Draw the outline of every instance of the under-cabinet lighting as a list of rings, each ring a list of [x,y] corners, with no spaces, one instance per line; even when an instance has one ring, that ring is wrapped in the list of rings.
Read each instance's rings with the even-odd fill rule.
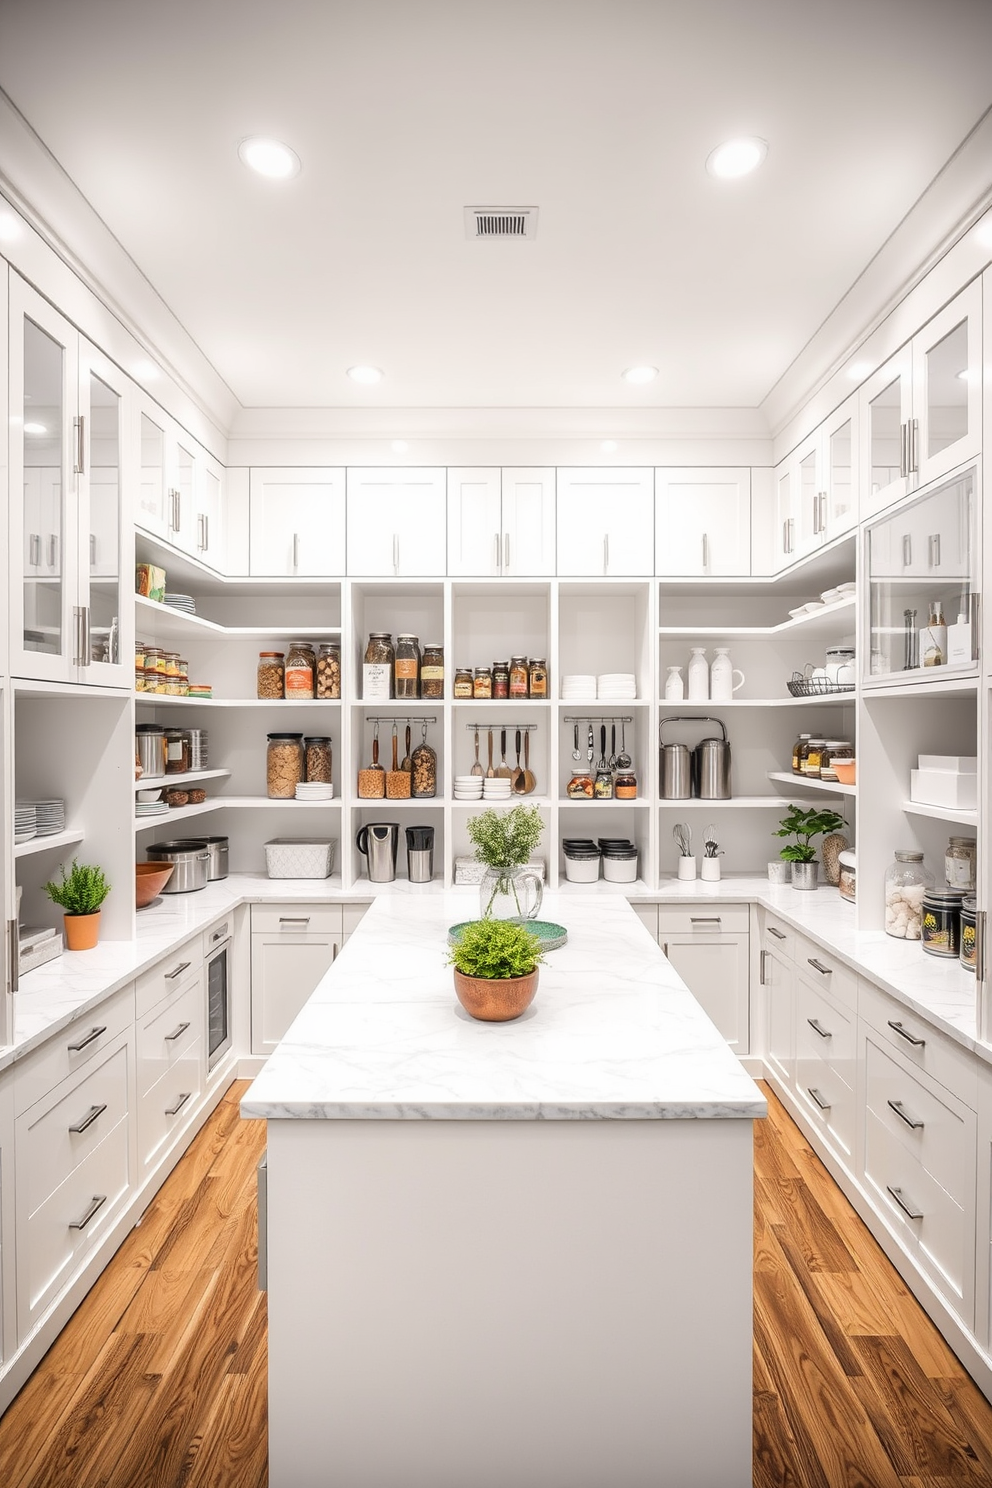
[[[642,384],[650,382],[658,375],[658,368],[653,366],[640,365],[626,368],[621,375],[624,380],[632,384]]]
[[[301,161],[292,149],[280,141],[262,137],[248,137],[239,142],[238,153],[243,163],[258,174],[270,179],[289,179],[301,171]]]
[[[0,241],[7,242],[15,241],[21,235],[22,229],[21,224],[15,216],[8,212],[1,212],[0,217]]]
[[[369,365],[355,365],[347,369],[347,374],[350,379],[357,383],[369,385],[377,383],[381,380],[384,374],[380,368]]]
[[[749,173],[758,167],[766,157],[768,149],[767,142],[757,137],[743,137],[724,142],[713,150],[706,159],[706,169],[711,175],[723,179],[731,179],[740,177]]]

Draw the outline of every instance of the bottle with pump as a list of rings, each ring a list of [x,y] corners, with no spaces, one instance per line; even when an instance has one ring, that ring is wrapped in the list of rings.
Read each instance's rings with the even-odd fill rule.
[[[945,665],[947,660],[947,630],[942,611],[942,604],[938,599],[930,603],[928,623],[921,633],[920,640],[921,663],[925,667],[931,667]]]

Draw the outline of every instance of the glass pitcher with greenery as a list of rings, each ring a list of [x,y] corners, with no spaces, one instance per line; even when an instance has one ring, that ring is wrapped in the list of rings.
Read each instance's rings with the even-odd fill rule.
[[[489,808],[480,815],[469,819],[467,825],[468,835],[474,847],[476,859],[486,866],[480,887],[480,908],[482,917],[519,921],[537,918],[543,898],[543,881],[527,864],[544,831],[539,808],[520,803],[506,813]]]

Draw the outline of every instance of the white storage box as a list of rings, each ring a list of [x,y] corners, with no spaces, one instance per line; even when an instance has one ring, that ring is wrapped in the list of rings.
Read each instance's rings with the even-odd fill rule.
[[[265,843],[265,851],[267,875],[272,879],[326,879],[332,874],[337,839],[276,839]]]
[[[487,866],[473,856],[456,856],[454,863],[454,884],[458,886],[467,885],[480,885]],[[546,877],[546,862],[542,859],[532,860],[525,866],[536,874],[543,883]]]
[[[915,803],[962,809],[977,809],[977,774],[968,774],[939,769],[913,769],[911,773],[910,799]]]
[[[959,774],[972,775],[977,775],[977,757],[930,755],[921,754],[918,758],[918,766],[921,771],[930,771],[951,772]]]

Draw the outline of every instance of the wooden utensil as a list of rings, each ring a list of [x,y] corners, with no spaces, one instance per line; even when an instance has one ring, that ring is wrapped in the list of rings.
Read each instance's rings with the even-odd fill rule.
[[[497,778],[510,780],[512,777],[512,772],[506,760],[506,729],[501,729],[501,761],[495,772]]]
[[[474,734],[475,760],[470,772],[473,776],[484,776],[484,771],[479,758],[480,738],[479,730],[477,728]]]
[[[411,751],[411,726],[407,723],[405,731],[405,755],[400,765],[400,769],[408,773],[412,773],[413,765]]]
[[[524,732],[524,769],[523,776],[524,782],[523,789],[523,793],[528,794],[534,792],[536,785],[536,777],[529,767],[529,745],[530,731]]]
[[[385,796],[386,773],[379,762],[378,723],[374,730],[372,746],[372,763],[368,768],[358,770],[358,797],[364,799],[379,799]]]
[[[521,731],[518,727],[515,735],[516,765],[512,772],[511,789],[514,793],[524,794],[524,773],[520,765],[521,743]]]
[[[391,799],[408,799],[411,793],[412,780],[411,773],[400,769],[397,762],[398,752],[398,734],[397,723],[393,720],[391,742],[392,743],[391,768],[386,777],[386,798]]]
[[[493,767],[493,731],[490,727],[488,731],[488,767],[486,771],[486,778],[495,778],[495,771]]]

